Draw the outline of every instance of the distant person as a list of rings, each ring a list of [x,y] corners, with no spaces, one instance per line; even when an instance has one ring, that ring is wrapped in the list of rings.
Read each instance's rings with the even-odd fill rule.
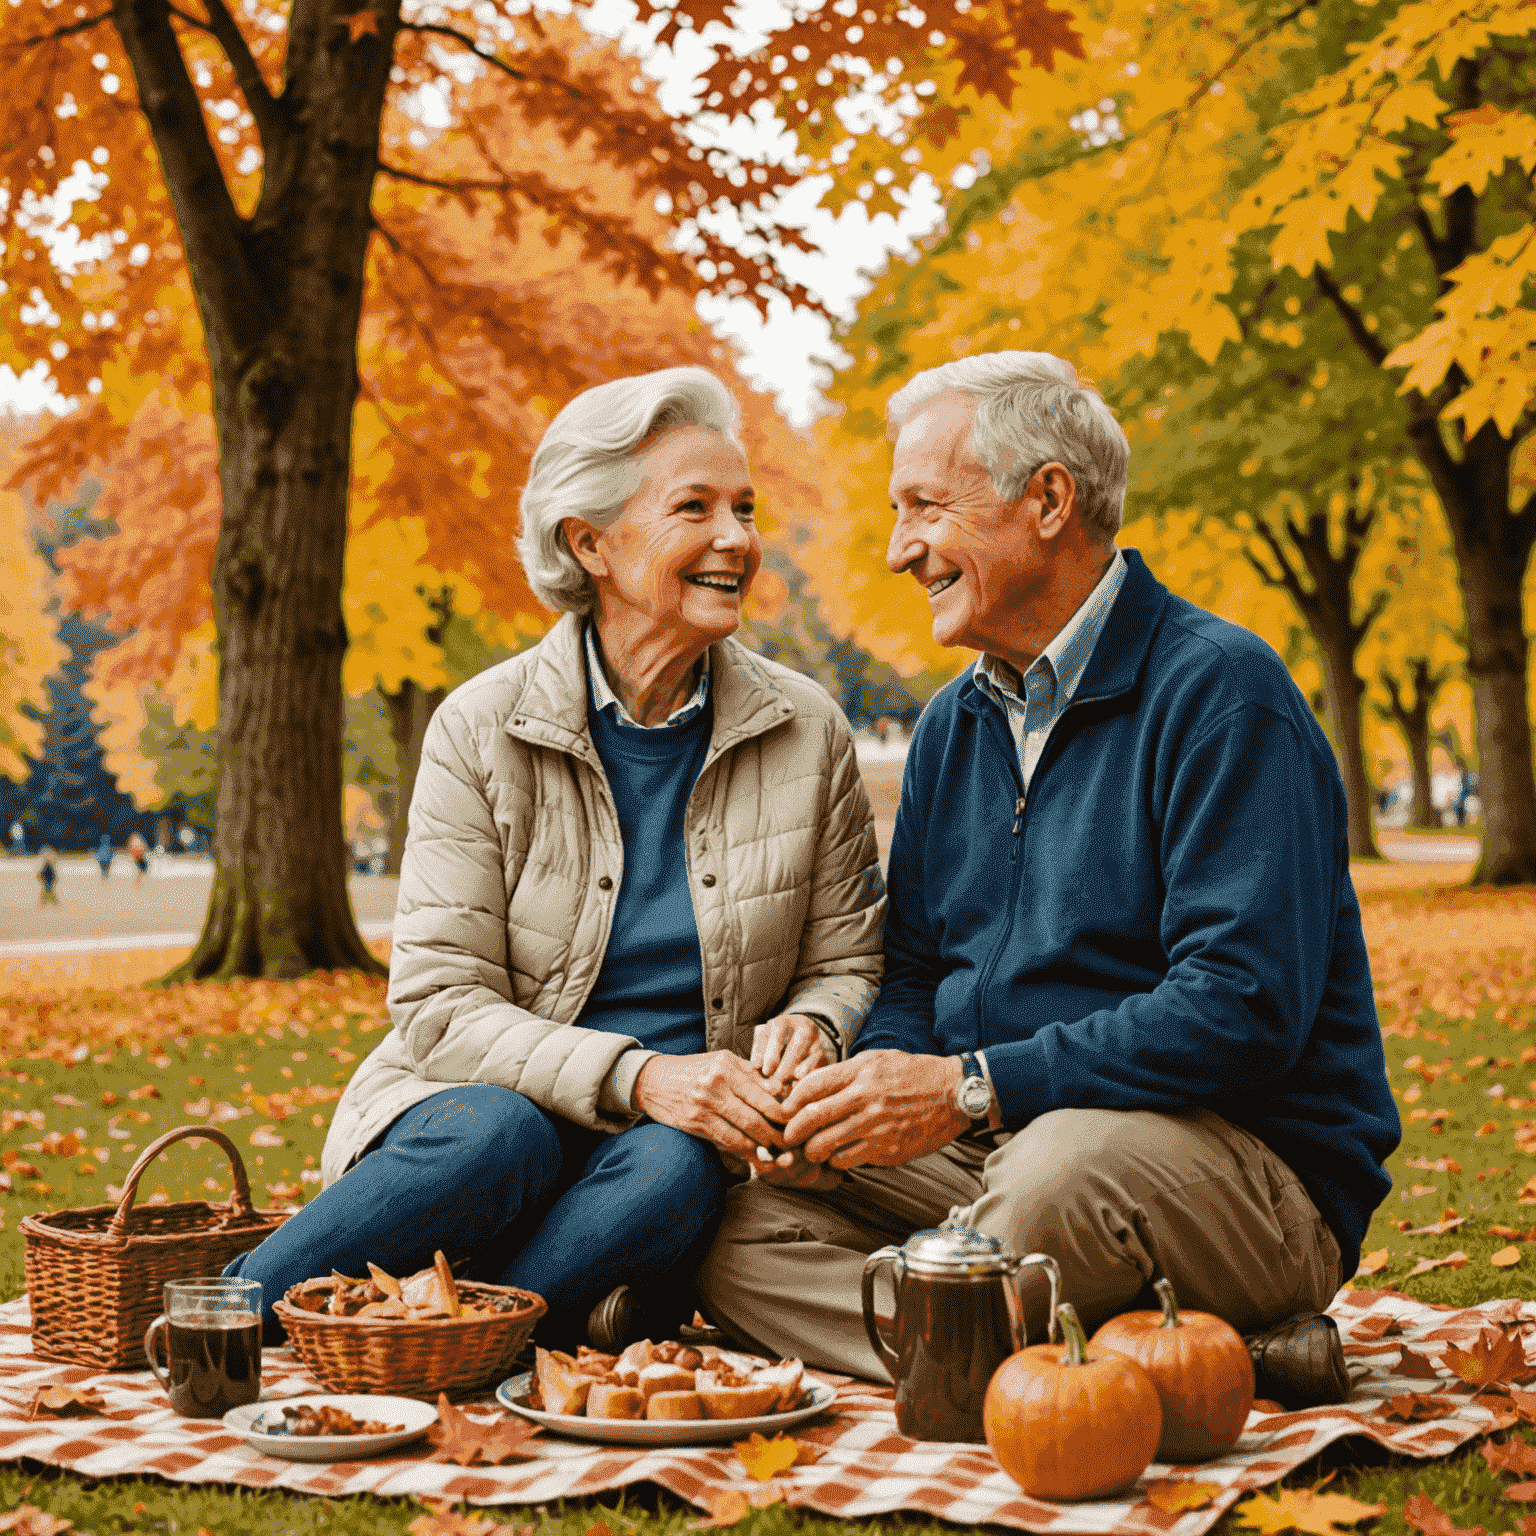
[[[106,880],[109,876],[113,857],[113,850],[110,838],[105,832],[101,837],[96,852],[96,857],[100,870],[102,879]]]
[[[1464,827],[1467,822],[1469,801],[1477,792],[1477,777],[1470,769],[1463,767],[1460,772],[1454,806],[1457,827]]]
[[[10,830],[11,851],[14,856],[22,856],[25,852],[25,831],[21,824],[18,820],[12,824]]]
[[[145,839],[136,831],[130,835],[126,845],[126,850],[136,869],[135,884],[139,883],[148,871],[149,865],[149,850]]]
[[[38,871],[40,886],[40,905],[58,905],[60,899],[56,889],[57,879],[56,856],[51,847],[45,846],[40,851],[40,863]]]

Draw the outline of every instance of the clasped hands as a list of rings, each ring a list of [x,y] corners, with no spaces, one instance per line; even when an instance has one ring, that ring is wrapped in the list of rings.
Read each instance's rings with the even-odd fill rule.
[[[827,1173],[866,1164],[896,1166],[942,1147],[970,1125],[953,1100],[961,1069],[957,1057],[920,1056],[880,1049],[838,1062],[816,1021],[802,1015],[781,1015],[757,1027],[750,1061],[724,1051],[681,1057],[653,1056],[642,1069],[635,1086],[635,1104],[653,1119],[709,1140],[749,1162],[755,1177],[792,1188],[829,1188],[838,1181]]]

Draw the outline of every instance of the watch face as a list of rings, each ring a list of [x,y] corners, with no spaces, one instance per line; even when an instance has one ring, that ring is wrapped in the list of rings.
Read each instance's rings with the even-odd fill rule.
[[[966,1079],[960,1086],[959,1104],[962,1111],[973,1119],[981,1118],[988,1113],[991,1102],[991,1092],[983,1078],[975,1077]]]

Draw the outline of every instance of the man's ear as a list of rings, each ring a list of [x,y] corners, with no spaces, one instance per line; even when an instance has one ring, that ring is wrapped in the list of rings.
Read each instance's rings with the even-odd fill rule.
[[[1069,525],[1076,509],[1075,498],[1075,481],[1070,471],[1059,462],[1051,461],[1041,467],[1032,478],[1027,494],[1040,503],[1039,532],[1042,538],[1056,537]]]
[[[573,554],[590,576],[598,578],[608,575],[608,565],[599,544],[600,531],[584,520],[573,516],[562,519],[561,529]]]

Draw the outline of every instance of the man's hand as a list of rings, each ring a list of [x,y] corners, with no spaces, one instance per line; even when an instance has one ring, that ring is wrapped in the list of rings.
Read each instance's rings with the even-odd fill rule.
[[[768,1020],[754,1029],[750,1064],[761,1073],[775,1099],[784,1098],[790,1084],[803,1078],[813,1070],[836,1059],[836,1054],[818,1023],[806,1015],[784,1014]]]
[[[787,1117],[780,1145],[803,1148],[806,1158],[841,1170],[861,1165],[898,1166],[944,1146],[969,1127],[970,1121],[955,1105],[954,1094],[962,1075],[960,1057],[919,1056],[892,1050],[872,1050],[811,1072],[794,1087],[779,1112]]]
[[[654,1055],[644,1063],[634,1085],[634,1104],[652,1119],[708,1140],[749,1160],[755,1160],[757,1147],[783,1148],[781,1122],[788,1117],[761,1077],[749,1064],[728,1050],[687,1056]]]
[[[759,1147],[751,1163],[751,1178],[776,1187],[824,1193],[834,1190],[843,1182],[844,1173],[824,1163],[812,1162],[805,1155],[803,1148],[794,1148],[774,1156],[768,1148]]]

